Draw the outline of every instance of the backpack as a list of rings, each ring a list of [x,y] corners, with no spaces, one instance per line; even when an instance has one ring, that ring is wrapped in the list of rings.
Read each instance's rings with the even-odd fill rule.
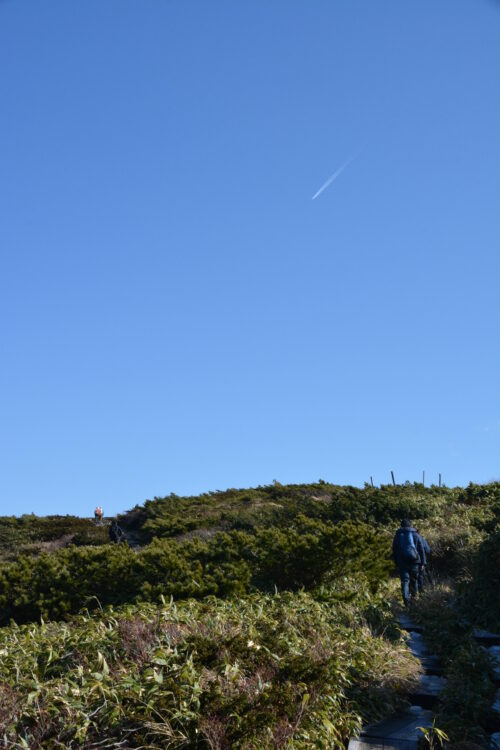
[[[416,565],[421,561],[417,550],[415,544],[412,531],[408,529],[403,531],[401,535],[400,546],[400,555],[403,562],[410,565]]]

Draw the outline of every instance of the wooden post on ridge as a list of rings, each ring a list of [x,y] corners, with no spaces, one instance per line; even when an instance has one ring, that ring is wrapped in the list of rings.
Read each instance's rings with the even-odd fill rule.
[[[425,488],[425,469],[422,473],[422,483]]]
[[[372,489],[374,487],[373,478],[371,475],[370,477]]]
[[[391,473],[393,486],[395,486],[395,480],[393,471],[391,469]]]

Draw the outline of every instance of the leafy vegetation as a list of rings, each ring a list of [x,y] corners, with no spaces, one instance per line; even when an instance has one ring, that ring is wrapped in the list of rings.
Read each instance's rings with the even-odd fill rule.
[[[334,523],[350,520],[372,524],[388,525],[407,515],[417,518],[424,518],[434,515],[439,504],[443,504],[443,492],[446,499],[454,498],[458,494],[453,490],[434,488],[425,488],[421,485],[387,486],[372,488],[343,487],[322,482],[310,485],[282,485],[277,482],[271,485],[250,489],[234,489],[209,493],[195,497],[180,497],[176,495],[146,501],[144,506],[138,506],[121,517],[122,525],[142,534],[145,541],[155,538],[174,537],[197,530],[243,530],[250,531],[263,526],[284,526],[299,515]]]
[[[500,530],[497,530],[482,541],[472,561],[471,574],[471,581],[463,581],[460,591],[462,598],[462,607],[472,621],[481,626],[492,629],[499,628],[500,620]]]
[[[425,625],[426,638],[434,652],[439,655],[443,664],[447,685],[441,696],[437,720],[440,726],[448,732],[450,739],[456,742],[466,740],[487,747],[489,743],[486,729],[491,724],[491,708],[496,688],[495,688],[490,660],[485,650],[474,641],[473,634],[473,623],[456,600],[456,592],[450,584],[440,584],[435,589],[428,592],[414,608],[413,615]]]
[[[388,576],[388,538],[378,535],[368,525],[345,523],[335,525],[298,516],[291,527],[259,529],[253,534],[242,532],[220,533],[207,542],[195,538],[180,544],[171,540],[156,540],[138,552],[124,545],[89,548],[68,547],[51,554],[43,553],[36,558],[22,557],[0,569],[0,624],[6,624],[11,618],[20,623],[43,618],[57,619],[79,611],[80,607],[143,601],[157,601],[160,594],[176,598],[239,595],[256,588],[264,590],[317,586],[327,573],[331,579],[362,570],[373,590]]]
[[[379,488],[367,485],[362,489],[350,486],[338,486],[321,481],[310,485],[282,485],[278,483],[253,489],[233,489],[208,493],[195,497],[180,497],[174,494],[148,501],[121,516],[120,522],[123,526],[143,535],[145,542],[154,538],[174,537],[197,530],[215,529],[228,531],[232,529],[251,530],[257,527],[284,525],[298,515],[336,523],[348,520],[386,527],[399,523],[400,518],[425,519],[437,519],[447,508],[450,515],[463,513],[465,521],[481,531],[491,531],[500,519],[500,482],[484,485],[470,485],[466,488],[425,487],[421,484],[384,485]]]
[[[106,747],[125,747],[170,748],[288,748],[293,737],[294,748],[338,748],[367,721],[399,707],[418,674],[418,666],[400,640],[390,641],[370,629],[363,613],[366,608],[384,605],[380,595],[372,596],[352,581],[351,602],[342,603],[342,592],[335,588],[323,589],[321,602],[307,593],[259,594],[229,601],[212,598],[175,604],[130,606],[90,617],[80,616],[70,623],[4,628],[0,636],[0,690],[3,715],[0,719],[5,747],[96,747],[99,741]]]
[[[425,625],[426,636],[442,658],[449,683],[438,710],[437,723],[449,736],[451,745],[464,739],[485,745],[494,689],[489,660],[470,637],[474,626],[499,627],[500,482],[452,489],[414,485],[354,488],[319,482],[313,485],[270,486],[205,494],[197,498],[166,497],[147,502],[120,516],[120,524],[139,547],[108,544],[107,528],[75,517],[0,518],[0,696],[0,747],[17,748],[240,748],[248,750],[271,748],[338,748],[366,722],[382,717],[401,706],[419,670],[401,639],[394,612],[399,581],[391,575],[390,545],[394,531],[402,517],[411,517],[433,547],[432,565],[440,582],[419,601],[414,613]]]
[[[463,511],[454,518],[445,535],[439,541],[443,551],[447,551],[450,564],[447,570],[448,578],[426,593],[416,606],[412,614],[424,624],[427,640],[443,662],[447,685],[441,697],[438,720],[455,742],[467,740],[485,746],[489,745],[488,728],[496,724],[491,710],[496,690],[492,663],[487,653],[473,638],[474,627],[483,627],[498,632],[500,620],[500,603],[498,595],[500,588],[500,534],[498,528],[498,495],[489,492],[490,487],[476,488],[470,494],[476,502],[480,497],[479,509],[465,521]],[[485,514],[484,499],[494,496],[490,513]],[[474,523],[469,523],[472,516]]]
[[[98,527],[89,519],[72,516],[53,516],[39,517],[33,514],[17,517],[0,517],[0,561],[7,561],[14,560],[21,555],[35,556],[44,551],[51,552],[71,544],[78,545],[100,545],[108,542],[107,528],[103,525]]]

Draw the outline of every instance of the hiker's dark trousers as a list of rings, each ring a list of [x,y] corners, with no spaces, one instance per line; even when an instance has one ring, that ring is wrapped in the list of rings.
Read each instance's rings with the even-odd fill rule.
[[[399,568],[401,583],[402,595],[405,604],[408,604],[411,596],[415,597],[417,595],[418,585],[419,565],[413,566],[404,566]]]
[[[424,565],[420,565],[422,566],[419,566],[417,583],[418,585],[418,593],[422,593],[424,589],[424,583],[426,570]]]

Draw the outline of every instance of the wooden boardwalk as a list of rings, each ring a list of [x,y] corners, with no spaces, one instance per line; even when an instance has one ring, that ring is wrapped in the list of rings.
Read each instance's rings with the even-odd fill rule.
[[[416,750],[420,739],[423,735],[419,727],[430,727],[432,723],[432,712],[417,706],[413,706],[405,712],[364,728],[359,738],[350,740],[348,748],[352,750],[370,750],[374,748],[378,750]]]
[[[413,705],[408,710],[363,728],[359,738],[352,738],[349,743],[348,750],[416,750],[423,735],[421,728],[431,728],[433,716],[432,708],[436,703],[446,681],[441,675],[442,669],[438,657],[429,653],[423,638],[423,628],[412,622],[408,614],[404,613],[398,617],[401,627],[407,632],[406,639],[407,643],[413,655],[421,661],[423,672],[417,691],[409,697]]]
[[[433,710],[447,681],[442,677],[442,666],[437,656],[429,653],[424,639],[422,626],[414,623],[405,612],[398,617],[401,626],[407,633],[405,638],[413,655],[421,661],[423,673],[417,691],[409,696],[412,706],[408,710],[387,718],[377,723],[363,727],[359,737],[350,739],[348,750],[416,750],[423,736],[421,728],[431,728],[433,719]],[[473,634],[475,638],[489,654],[492,660],[495,681],[500,685],[500,634],[476,629]],[[498,689],[492,708],[493,717],[498,716],[498,728],[500,728],[500,689]],[[496,732],[490,736],[491,750],[500,750],[500,732]],[[495,718],[493,729],[497,729]]]

